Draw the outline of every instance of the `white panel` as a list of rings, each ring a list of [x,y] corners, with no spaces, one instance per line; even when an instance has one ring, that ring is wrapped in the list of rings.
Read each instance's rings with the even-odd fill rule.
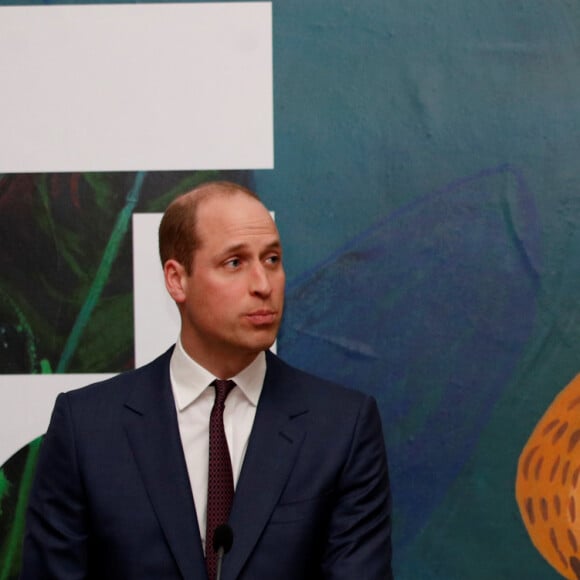
[[[157,357],[176,341],[180,327],[179,313],[175,304],[165,289],[163,273],[158,250],[158,230],[162,215],[158,213],[139,214],[135,213],[133,217],[133,261],[134,295],[135,345],[135,365],[140,366]]]
[[[114,376],[110,374],[48,374],[46,375],[0,375],[0,467],[19,450],[36,438],[46,432],[54,402],[58,393],[93,383]]]
[[[0,172],[103,171],[206,169],[257,169],[273,167],[272,27],[270,2],[226,3],[95,5],[0,7],[0,125],[3,137],[0,146]]]

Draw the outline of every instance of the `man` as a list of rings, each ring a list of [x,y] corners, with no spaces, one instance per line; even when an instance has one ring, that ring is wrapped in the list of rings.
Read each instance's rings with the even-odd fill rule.
[[[29,505],[22,571],[23,580],[89,578],[129,580],[215,578],[212,518],[216,469],[211,467],[214,430],[213,406],[218,386],[231,379],[223,413],[217,424],[227,438],[226,463],[236,492],[223,517],[233,531],[233,547],[223,559],[222,579],[258,580],[348,579],[383,580],[391,578],[390,495],[382,431],[376,404],[371,397],[340,387],[292,368],[268,351],[279,329],[283,310],[285,278],[279,234],[271,216],[253,192],[233,183],[214,181],[177,198],[166,211],[160,227],[160,249],[167,290],[178,306],[182,327],[176,346],[148,365],[95,385],[59,396],[43,445]]]

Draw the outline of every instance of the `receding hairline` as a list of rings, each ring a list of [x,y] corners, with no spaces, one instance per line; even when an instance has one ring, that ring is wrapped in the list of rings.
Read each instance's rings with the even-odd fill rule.
[[[217,196],[229,196],[237,194],[242,194],[255,199],[261,202],[260,198],[255,192],[244,186],[233,182],[225,181],[214,181],[204,183],[185,193],[175,199],[169,207],[174,203],[182,200],[182,203],[194,202],[198,203],[210,197]]]

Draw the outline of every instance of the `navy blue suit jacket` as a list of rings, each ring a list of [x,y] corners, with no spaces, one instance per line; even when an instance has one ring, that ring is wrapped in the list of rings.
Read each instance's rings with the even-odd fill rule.
[[[103,382],[59,396],[42,447],[28,509],[21,578],[25,580],[96,578],[111,580],[207,580],[194,503],[179,434],[169,375],[170,350],[148,365]],[[338,580],[383,580],[391,578],[390,496],[383,436],[376,404],[372,398],[301,372],[268,352],[266,376],[230,516],[234,545],[224,560],[222,580],[297,580],[330,578]]]

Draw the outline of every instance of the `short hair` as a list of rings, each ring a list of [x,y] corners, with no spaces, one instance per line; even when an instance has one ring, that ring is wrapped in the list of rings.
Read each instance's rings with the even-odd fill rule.
[[[256,193],[244,186],[228,181],[212,181],[201,184],[190,191],[181,195],[171,202],[164,214],[159,227],[159,251],[162,265],[170,259],[175,259],[184,267],[188,275],[191,274],[194,254],[201,244],[197,231],[197,218],[198,208],[201,202],[213,196],[231,196],[242,193],[258,201],[262,201]]]

